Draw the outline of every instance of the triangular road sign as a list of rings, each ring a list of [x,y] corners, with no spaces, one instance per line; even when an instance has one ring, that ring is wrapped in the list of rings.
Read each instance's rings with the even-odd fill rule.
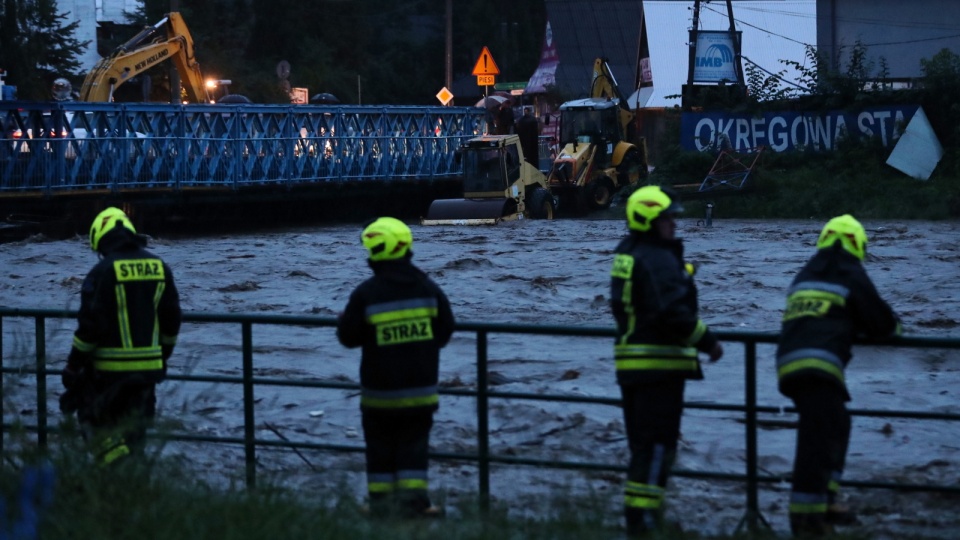
[[[488,48],[484,46],[475,66],[473,70],[472,74],[476,76],[485,75],[499,75],[500,72]]]

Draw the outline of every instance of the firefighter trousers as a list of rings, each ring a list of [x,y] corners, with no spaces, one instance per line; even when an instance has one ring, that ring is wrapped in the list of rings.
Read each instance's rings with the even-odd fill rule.
[[[648,385],[621,385],[621,391],[625,425],[631,456],[624,493],[624,512],[628,535],[637,535],[662,528],[662,505],[670,471],[675,460],[682,416],[685,380],[679,378]]]
[[[141,381],[135,377],[128,380],[99,378],[94,382],[93,397],[76,412],[84,437],[92,447],[92,451],[98,464],[104,466],[130,455],[138,456],[143,454],[146,440],[146,432],[152,423],[156,413],[156,402],[155,383]]]
[[[845,464],[851,429],[851,418],[846,406],[847,397],[844,391],[831,385],[820,385],[795,393],[793,399],[799,414],[796,449],[793,472],[790,514],[825,514],[828,504],[833,502]]]
[[[428,466],[429,436],[433,422],[433,411],[423,411],[399,413],[384,413],[365,410],[362,414],[362,423],[364,432],[368,489],[371,511],[376,514],[396,511],[405,516],[418,516],[432,505],[428,495]]]

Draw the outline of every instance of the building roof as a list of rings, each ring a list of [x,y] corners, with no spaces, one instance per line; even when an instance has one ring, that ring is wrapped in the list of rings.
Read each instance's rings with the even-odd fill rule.
[[[637,52],[642,11],[642,3],[635,0],[546,0],[547,13],[559,61],[555,73],[555,82],[560,93],[570,98],[580,98],[589,97],[595,57],[606,57],[612,73],[622,90],[627,93],[634,88],[637,65]]]

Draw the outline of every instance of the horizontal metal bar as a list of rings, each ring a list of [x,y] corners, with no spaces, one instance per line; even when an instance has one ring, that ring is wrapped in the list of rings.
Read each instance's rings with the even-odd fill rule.
[[[487,395],[492,398],[534,401],[598,404],[620,407],[621,399],[598,396],[568,395],[560,394],[539,394],[519,392],[504,392],[488,391]],[[898,418],[932,420],[960,421],[960,413],[937,413],[922,411],[869,409],[849,409],[851,416]],[[360,392],[359,384],[351,383],[268,378],[253,377],[252,382],[258,386],[301,387],[306,388],[351,390]],[[243,384],[243,377],[168,374],[167,379],[185,382],[202,382],[236,384]],[[738,404],[687,402],[684,407],[690,409],[741,412],[746,412],[747,406]],[[797,409],[790,407],[756,406],[756,412],[776,414],[787,413],[795,414]],[[465,397],[476,397],[476,390],[440,388],[439,394]],[[3,367],[0,371],[5,374],[20,375],[35,375],[39,372],[34,368]],[[63,372],[44,370],[48,376],[58,376]]]
[[[492,333],[519,334],[561,335],[580,337],[614,337],[617,331],[612,327],[544,325],[458,321],[455,329],[459,331],[484,331]],[[188,312],[183,315],[183,322],[241,323],[314,326],[323,327],[336,327],[337,319],[333,317],[253,314],[249,313],[222,313]],[[948,336],[943,337],[921,336],[897,336],[882,340],[857,338],[855,344],[889,347],[928,348],[943,348],[960,349],[960,337]],[[76,317],[76,310],[11,308],[0,306],[0,317],[25,317],[72,318]],[[717,331],[715,333],[721,341],[729,341],[749,343],[777,343],[780,334],[772,332]]]

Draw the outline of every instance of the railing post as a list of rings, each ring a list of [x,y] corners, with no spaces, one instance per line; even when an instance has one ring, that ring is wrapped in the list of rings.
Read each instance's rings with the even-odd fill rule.
[[[3,388],[5,388],[4,373],[3,350],[3,317],[0,315],[0,455],[5,455],[4,440],[4,436],[5,434],[3,430],[2,421],[5,415],[4,406],[6,396],[4,395]]]
[[[252,343],[252,323],[247,321],[242,323],[242,344],[244,415],[244,442],[247,486],[251,489],[256,486],[256,456],[255,433],[253,366]]]
[[[756,378],[756,342],[748,339],[744,341],[745,353],[745,404],[746,446],[746,467],[747,509],[737,528],[738,532],[745,523],[749,532],[757,532],[759,519],[769,530],[769,525],[765,520],[759,510],[758,488],[759,484],[758,477],[757,411]]]
[[[42,451],[46,449],[47,443],[47,426],[46,373],[45,358],[46,354],[45,347],[45,318],[42,316],[38,316],[35,321],[36,366],[37,390],[37,412],[38,446]]]
[[[480,329],[477,333],[477,382],[478,458],[479,493],[481,512],[486,513],[489,509],[490,482],[489,443],[488,377],[487,370],[487,332]]]

